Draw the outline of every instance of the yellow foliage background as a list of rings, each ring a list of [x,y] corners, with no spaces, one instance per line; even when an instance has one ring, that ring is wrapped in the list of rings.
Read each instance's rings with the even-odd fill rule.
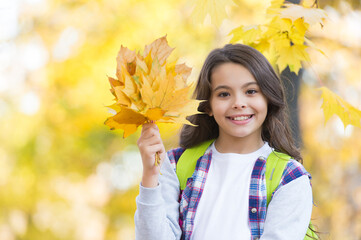
[[[110,115],[105,107],[112,102],[107,76],[115,76],[116,56],[121,44],[131,49],[142,49],[144,45],[166,34],[170,45],[176,48],[173,54],[193,69],[190,79],[195,82],[203,61],[210,50],[228,43],[230,39],[229,32],[236,26],[262,23],[268,1],[258,0],[236,0],[238,5],[227,3],[225,9],[229,17],[224,21],[213,25],[209,15],[202,24],[192,17],[192,1],[180,0],[88,0],[29,0],[20,2],[0,1],[0,201],[0,240],[27,239],[65,239],[69,240],[134,239],[133,218],[141,173],[141,160],[135,144],[139,132],[123,140],[121,131],[111,131],[102,123]],[[315,88],[325,85],[361,110],[361,34],[359,28],[361,21],[360,6],[353,2],[337,4],[323,0],[322,5],[328,12],[331,20],[322,28],[316,27],[311,31],[312,39],[327,57],[317,52],[310,52],[311,63],[306,63],[300,99],[300,120],[304,145],[303,150],[304,164],[313,177],[314,202],[313,221],[324,234],[322,239],[361,239],[361,130],[350,126],[345,129],[339,119],[333,116],[325,126],[321,108],[320,92]],[[177,146],[179,126],[163,124],[160,128],[167,149]]]

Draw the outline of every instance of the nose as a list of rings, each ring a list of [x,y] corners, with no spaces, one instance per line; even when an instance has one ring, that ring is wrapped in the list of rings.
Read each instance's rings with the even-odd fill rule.
[[[232,105],[232,108],[235,109],[243,109],[247,107],[247,104],[245,98],[241,96],[237,96],[237,98],[236,96]]]

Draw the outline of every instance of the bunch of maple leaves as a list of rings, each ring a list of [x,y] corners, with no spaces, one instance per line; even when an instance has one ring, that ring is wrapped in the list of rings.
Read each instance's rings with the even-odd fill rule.
[[[293,4],[284,4],[284,0],[272,0],[270,6],[266,12],[266,22],[263,24],[248,26],[240,26],[232,30],[228,35],[233,35],[230,43],[240,42],[256,49],[263,53],[274,66],[277,66],[280,73],[288,66],[291,72],[298,74],[299,70],[302,66],[302,62],[311,62],[307,50],[311,48],[317,50],[323,54],[325,54],[315,46],[311,40],[307,38],[306,34],[311,26],[317,24],[324,25],[324,20],[328,18],[325,11],[321,9]],[[323,85],[319,90],[322,91],[321,97],[323,101],[321,108],[323,109],[326,123],[335,113],[342,121],[345,128],[350,124],[361,128],[361,111],[354,107],[346,101]],[[211,2],[216,0],[207,0]]]
[[[111,87],[111,92],[114,96],[115,103],[107,107],[115,114],[109,118],[104,122],[112,129],[124,129],[123,137],[125,138],[136,131],[139,126],[148,122],[163,122],[188,124],[192,125],[186,118],[187,116],[199,113],[197,109],[200,101],[196,100],[190,98],[192,85],[187,85],[187,79],[191,72],[191,68],[187,67],[186,64],[176,64],[176,61],[168,62],[167,59],[174,49],[169,46],[165,36],[145,46],[143,54],[137,53],[122,46],[117,57],[117,66],[116,75],[117,79],[108,76]]]
[[[327,17],[326,13],[322,9],[314,8],[309,8],[294,4],[284,4],[284,0],[273,0],[270,7],[266,10],[266,22],[263,24],[248,26],[240,26],[232,30],[229,34],[233,36],[230,43],[241,42],[257,49],[265,55],[272,63],[278,67],[280,73],[288,66],[292,72],[298,74],[302,61],[310,62],[309,55],[306,49],[311,48],[315,49],[321,52],[306,36],[306,32],[312,25],[317,24],[323,26],[323,22]]]

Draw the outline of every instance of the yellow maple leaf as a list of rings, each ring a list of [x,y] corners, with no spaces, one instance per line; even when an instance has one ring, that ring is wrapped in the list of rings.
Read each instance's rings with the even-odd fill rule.
[[[136,58],[135,60],[136,55],[135,51],[132,51],[122,46],[121,47],[118,53],[117,60],[117,70],[116,75],[118,79],[118,80],[122,80],[121,76],[123,71],[127,70],[127,72],[131,75],[133,75],[135,70],[135,64]]]
[[[151,121],[156,121],[161,119],[164,115],[165,111],[163,109],[159,108],[151,108],[150,110],[149,108],[145,114],[146,118]]]
[[[129,97],[123,92],[124,87],[118,86],[114,88],[114,90],[117,100],[116,98],[117,104],[125,106],[129,106],[131,105],[131,101]]]
[[[136,131],[137,127],[147,122],[151,121],[181,123],[191,124],[186,118],[187,116],[199,113],[197,109],[200,101],[190,99],[192,86],[186,84],[187,79],[191,72],[191,68],[184,64],[177,64],[174,62],[167,62],[168,57],[174,49],[169,46],[165,36],[146,46],[143,55],[138,54],[122,46],[117,58],[117,69],[116,74],[118,79],[109,77],[109,81],[111,86],[111,92],[115,97],[115,103],[107,107],[113,116],[108,118],[104,123],[112,129],[124,129],[124,138]]]
[[[138,88],[136,82],[135,82],[133,77],[132,77],[127,73],[126,72],[123,74],[124,78],[124,86],[122,90],[123,93],[131,99],[136,100],[136,96],[138,92]]]
[[[124,82],[122,82],[116,79],[109,77],[108,78],[109,82],[111,86],[111,90],[110,88],[111,93],[115,96],[115,100],[117,103],[118,104],[124,106],[130,106],[131,102],[131,101],[123,91],[124,89]]]
[[[230,41],[231,43],[240,42],[255,48],[264,54],[267,59],[274,65],[278,66],[279,72],[282,72],[288,65],[292,72],[298,73],[302,61],[310,61],[309,56],[305,49],[312,48],[321,51],[309,40],[305,36],[306,32],[312,24],[318,23],[322,24],[322,22],[326,17],[324,10],[305,7],[293,4],[284,4],[284,2],[280,0],[272,0],[270,6],[267,10],[268,19],[268,23],[251,26],[240,26],[232,30],[229,34],[234,36]],[[303,46],[306,41],[308,46]]]
[[[108,118],[105,122],[105,124],[109,126],[111,130],[118,129],[123,129],[124,133],[123,137],[125,138],[136,131],[137,127],[143,124],[147,121],[147,119],[144,115],[137,112],[131,109],[124,107],[120,107],[120,111],[115,115],[113,116]]]
[[[317,8],[310,8],[294,4],[285,4],[286,8],[280,9],[280,17],[282,18],[286,18],[290,19],[294,21],[300,18],[303,18],[305,22],[311,25],[318,23],[322,26],[325,19],[327,19],[327,14],[324,10]]]
[[[162,107],[167,101],[174,93],[175,89],[175,84],[174,77],[165,74],[161,74],[157,79],[159,82],[159,87],[155,93],[155,99],[153,102],[153,106],[150,107]]]
[[[149,71],[147,64],[144,60],[142,56],[137,56],[136,59],[136,67],[137,65],[136,71],[136,75],[139,75],[143,73],[143,74],[147,74]]]
[[[183,80],[184,84],[186,84],[186,81],[187,79],[191,73],[192,69],[189,67],[184,63],[182,64],[175,65],[174,71],[177,75],[181,75]],[[181,87],[185,87],[183,86],[178,86]]]
[[[116,103],[113,104],[105,107],[109,108],[108,109],[108,112],[114,115],[116,115],[118,111],[119,112],[121,109],[122,105],[120,105]]]
[[[281,18],[277,16],[272,19],[269,29],[265,32],[265,36],[272,41],[275,39],[283,38],[288,40],[289,44],[303,44],[305,40],[305,35],[306,31],[309,26],[301,17],[293,22],[292,20],[285,18]]]
[[[267,8],[266,13],[266,14],[271,16],[277,14],[278,14],[279,9],[280,9],[284,2],[284,0],[272,0],[271,3],[270,7]]]
[[[343,123],[345,128],[349,125],[353,125],[361,128],[361,111],[357,109],[350,104],[339,96],[334,93],[326,87],[322,87],[318,89],[322,91],[321,99],[322,97],[323,101],[321,108],[323,109],[325,118],[325,123],[335,114],[340,118]]]
[[[223,19],[227,18],[227,13],[225,9],[226,6],[233,5],[233,1],[231,0],[195,0],[195,4],[194,4],[192,13],[192,17],[194,21],[199,23],[203,23],[208,14],[210,16],[211,22],[218,26],[222,23]]]
[[[307,61],[309,60],[309,56],[307,52],[304,50],[308,47],[304,45],[289,45],[288,41],[288,45],[284,45],[278,49],[278,54],[279,54],[277,59],[276,62],[279,68],[280,73],[281,72],[289,65],[290,71],[295,72],[297,75],[299,70],[302,67],[301,64],[302,61]]]
[[[156,40],[150,44],[145,46],[144,54],[145,58],[149,55],[151,56],[151,60],[152,59],[158,58],[157,59],[160,65],[163,65],[168,57],[174,49],[169,46],[166,39],[166,36],[165,36]]]
[[[253,47],[262,53],[266,56],[270,54],[269,51],[271,50],[270,47],[270,40],[265,37],[261,35],[258,41],[254,43],[253,43],[249,45]],[[271,62],[272,62],[270,58],[271,57],[265,57]]]
[[[241,26],[232,30],[228,35],[234,34],[231,40],[230,39],[230,43],[233,43],[241,41],[244,44],[250,44],[254,43],[259,39],[261,35],[261,31],[259,27],[260,26],[254,25],[250,26]]]
[[[108,76],[108,79],[111,86],[111,89],[110,90],[112,94],[113,94],[116,99],[114,100],[117,100],[117,98],[114,88],[120,86],[124,86],[124,83],[121,82],[116,79],[113,78]]]
[[[309,24],[305,22],[303,18],[298,18],[293,22],[293,26],[291,28],[289,32],[289,37],[294,44],[303,44],[305,41],[305,35],[307,30],[309,26]]]

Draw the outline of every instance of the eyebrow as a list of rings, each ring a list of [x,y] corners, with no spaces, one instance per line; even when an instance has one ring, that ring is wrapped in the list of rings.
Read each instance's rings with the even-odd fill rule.
[[[230,89],[232,88],[226,85],[220,85],[218,86],[213,90],[216,91],[220,89]],[[242,84],[242,88],[248,87],[250,85],[258,85],[258,83],[256,82],[249,82],[245,83],[243,86]]]

